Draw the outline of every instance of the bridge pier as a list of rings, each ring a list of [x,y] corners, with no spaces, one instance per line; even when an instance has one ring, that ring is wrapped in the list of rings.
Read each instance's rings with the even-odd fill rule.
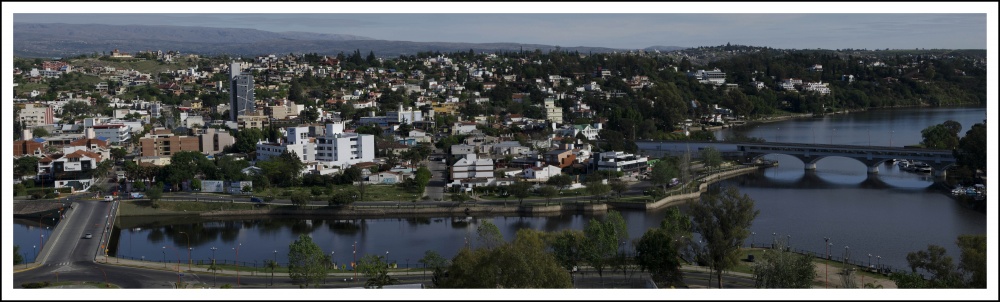
[[[879,166],[868,166],[867,169],[867,173],[870,174],[876,174],[879,172],[878,167]]]
[[[804,164],[805,170],[810,171],[814,171],[818,168],[816,168],[816,163],[814,162],[807,162],[805,163]]]

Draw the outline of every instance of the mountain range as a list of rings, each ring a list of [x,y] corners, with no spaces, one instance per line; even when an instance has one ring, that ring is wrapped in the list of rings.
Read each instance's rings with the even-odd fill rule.
[[[358,50],[366,54],[370,51],[381,57],[392,57],[429,51],[452,52],[473,50],[479,52],[534,50],[549,51],[557,48],[566,51],[577,51],[582,53],[624,51],[629,50],[600,47],[563,47],[539,44],[426,42],[379,40],[374,38],[343,34],[326,34],[303,32],[272,32],[253,29],[197,27],[189,26],[72,24],[54,23],[15,23],[13,27],[14,55],[20,57],[69,57],[84,54],[107,53],[115,49],[128,53],[150,50],[173,50],[191,54],[214,55],[252,56],[283,53],[317,53],[323,55],[335,55],[341,52],[348,54]],[[670,51],[688,48],[673,46],[650,46],[646,51]]]

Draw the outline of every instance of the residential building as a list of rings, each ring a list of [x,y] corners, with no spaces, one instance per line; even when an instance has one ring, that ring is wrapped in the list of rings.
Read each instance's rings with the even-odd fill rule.
[[[817,83],[807,83],[803,85],[803,91],[814,91],[822,95],[825,95],[830,93],[830,91],[829,86],[828,88],[829,83],[825,83],[819,82]]]
[[[156,135],[148,134],[147,136],[139,139],[141,156],[171,156],[177,152],[186,151],[191,151],[200,152],[200,141],[198,137],[188,136],[176,136],[172,134],[160,135]]]
[[[235,138],[226,131],[219,131],[214,128],[208,128],[199,136],[200,142],[200,151],[207,155],[214,155],[222,152],[226,148],[235,143]]]
[[[27,155],[39,157],[43,156],[45,147],[46,147],[45,140],[39,139],[37,140],[32,137],[32,130],[24,129],[22,135],[23,139],[14,141],[13,148],[13,157],[19,157]]]
[[[308,136],[309,131],[308,127],[287,127],[285,132],[284,143],[258,142],[256,149],[257,161],[268,160],[271,158],[279,156],[286,151],[295,155],[303,162],[317,161],[316,144],[312,138]]]
[[[254,87],[253,76],[249,74],[241,74],[241,63],[231,63],[229,82],[230,80],[230,121],[238,121],[237,118],[242,115],[248,115],[255,112],[254,95]]]
[[[260,129],[262,130],[270,126],[270,117],[263,115],[241,115],[237,117],[237,126],[240,130],[252,128]]]
[[[619,151],[610,151],[594,154],[593,162],[597,171],[616,171],[636,173],[643,172],[649,167],[647,163],[648,157],[631,154]]]
[[[466,154],[465,156],[454,163],[451,168],[450,178],[453,180],[458,180],[474,178],[489,178],[493,177],[494,164],[492,159],[486,158],[480,158],[475,154]]]
[[[21,109],[18,115],[20,120],[25,128],[30,128],[45,125],[53,124],[54,122],[53,108],[47,105],[38,103],[32,104],[25,104],[23,109]]]
[[[344,131],[344,122],[328,123],[326,126],[325,135],[316,138],[316,160],[330,163],[334,166],[346,167],[357,163],[374,161],[375,151],[374,136],[367,134],[349,133]]]
[[[569,144],[566,149],[553,150],[545,153],[544,155],[544,159],[546,163],[556,166],[560,168],[564,168],[570,166],[575,163],[576,157],[573,153],[573,148],[572,144]]]
[[[562,108],[555,105],[555,98],[546,98],[544,101],[544,106],[546,113],[546,117],[550,122],[559,124],[563,123]]]
[[[102,137],[107,138],[108,143],[115,145],[125,142],[132,138],[132,131],[129,125],[116,123],[114,124],[105,124],[95,125],[91,128],[95,133],[96,137]]]
[[[689,73],[688,72],[688,76],[696,78],[700,83],[705,84],[721,85],[725,84],[726,78],[726,74],[717,68],[709,71],[703,70],[699,70],[695,72]]]
[[[522,145],[517,141],[503,141],[492,145],[491,153],[497,155],[502,156],[509,155],[522,156],[527,154],[530,152],[530,148]]]
[[[39,178],[53,181],[53,188],[62,188],[69,187],[75,191],[86,190],[94,183],[94,170],[102,159],[101,155],[95,153],[82,150],[78,150],[67,154],[56,154],[47,156],[39,160],[37,165]]]
[[[603,128],[602,123],[594,123],[593,125],[583,124],[578,124],[571,127],[566,127],[556,130],[556,134],[560,135],[564,137],[569,137],[575,139],[578,134],[582,134],[589,140],[593,140],[597,139],[600,132]]]
[[[535,167],[525,168],[523,171],[523,177],[528,180],[533,181],[542,182],[547,181],[550,177],[561,174],[562,168],[550,165],[547,165],[542,167]]]
[[[476,130],[476,123],[472,122],[456,122],[452,128],[452,134],[454,135],[469,134]]]

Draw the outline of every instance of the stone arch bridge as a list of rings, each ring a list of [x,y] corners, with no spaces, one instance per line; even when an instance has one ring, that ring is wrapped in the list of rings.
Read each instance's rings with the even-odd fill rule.
[[[949,167],[956,164],[952,150],[869,146],[809,144],[787,143],[735,143],[736,148],[748,161],[753,162],[768,154],[781,154],[793,156],[801,160],[805,165],[805,170],[816,170],[816,162],[824,158],[835,156],[855,159],[866,165],[868,173],[878,173],[878,166],[884,162],[894,159],[903,159],[922,162],[928,164],[933,170],[934,176],[943,177]]]

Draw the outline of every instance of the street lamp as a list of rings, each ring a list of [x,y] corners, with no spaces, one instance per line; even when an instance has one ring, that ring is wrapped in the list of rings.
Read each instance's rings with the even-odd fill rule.
[[[869,252],[868,257],[868,263],[867,267],[870,271],[871,267],[871,258],[872,256]]]
[[[331,263],[333,266],[336,271],[336,269],[337,267],[335,259],[335,251],[332,250],[331,253]]]
[[[357,277],[357,270],[355,266],[357,261],[356,254],[357,243],[356,240],[352,246],[353,248],[353,256],[354,260],[352,263],[352,269],[354,272],[354,279],[358,278]]]
[[[179,251],[174,247],[170,247],[175,250],[176,257],[177,261],[177,275],[178,279],[177,283],[178,289],[179,287],[181,282],[180,277],[180,270]],[[164,246],[164,255],[166,246]]]
[[[33,245],[34,253],[33,262],[37,262],[37,257],[38,255],[37,250],[37,246],[35,245]]]
[[[389,266],[389,251],[386,251],[386,262],[388,268]]]
[[[755,234],[756,234],[755,232],[751,232],[752,238],[751,245],[750,243],[751,248],[753,248],[755,243]]]
[[[880,261],[881,257],[878,255],[876,256],[877,262],[878,272],[881,273],[882,271],[881,264],[880,266]]]
[[[771,248],[774,249],[776,246],[776,232],[774,233],[772,233],[772,244]]]
[[[791,247],[790,242],[790,237],[792,236],[788,235],[785,235],[787,236],[786,245],[787,250],[790,251]]]
[[[179,234],[184,234],[187,240],[188,255],[189,263],[189,272],[191,269],[191,253],[190,240],[189,234],[188,234],[184,232],[179,232]]]
[[[163,254],[163,260],[164,266],[166,269],[165,254],[165,249],[166,247],[164,246],[161,251]]]
[[[209,249],[212,251],[212,265],[211,267],[213,271],[213,287],[217,286],[216,285],[216,272],[218,269],[217,265],[216,267],[216,262],[215,251],[218,249],[214,246]]]
[[[271,284],[272,288],[274,284],[273,282],[274,270],[276,268],[277,264],[276,259],[276,255],[277,251],[275,250],[274,249],[273,256],[274,257],[273,259],[271,267],[272,269],[271,280]]]
[[[824,237],[825,243],[826,241],[825,247],[827,251],[826,250],[827,261],[824,261],[825,271],[825,278],[826,288],[829,288],[828,275],[828,262],[830,258],[830,254],[829,249],[831,245],[832,247],[832,243],[829,242],[829,238],[828,237]]]
[[[232,248],[235,252],[236,259],[235,261],[237,272],[237,287],[240,287],[240,281],[239,266],[238,255],[240,246],[241,248],[241,243],[239,243],[237,247]]]

